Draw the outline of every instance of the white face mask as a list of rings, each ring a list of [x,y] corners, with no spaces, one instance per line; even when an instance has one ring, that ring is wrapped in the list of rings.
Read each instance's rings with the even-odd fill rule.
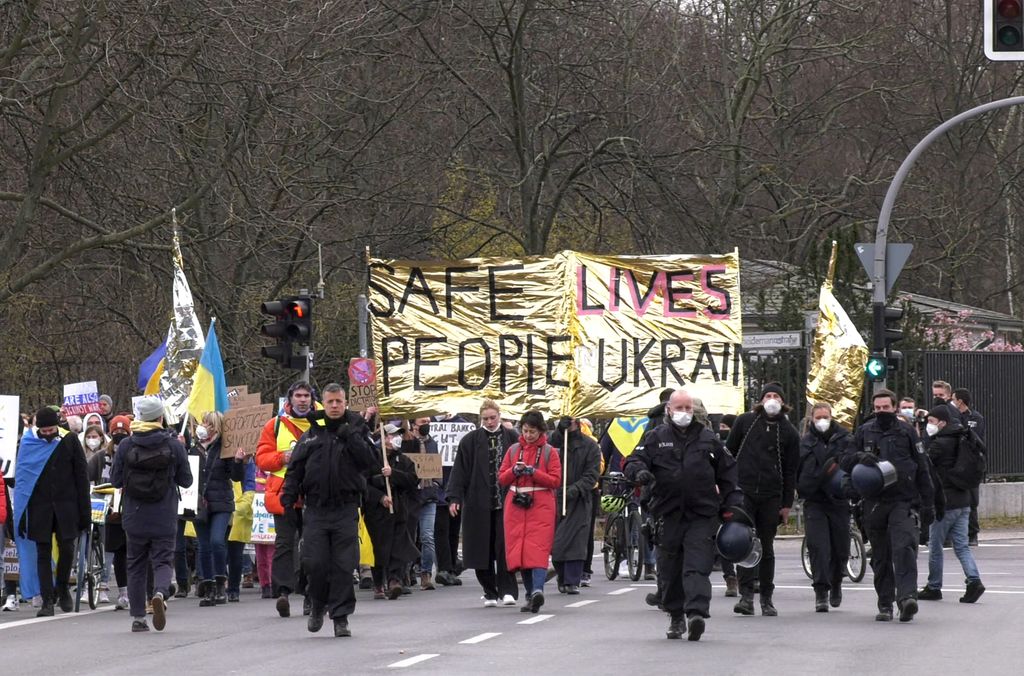
[[[782,410],[782,406],[781,402],[775,399],[768,399],[763,403],[763,407],[766,413],[770,416],[774,416],[778,414]]]
[[[196,428],[196,436],[200,441],[204,441],[208,440],[210,436],[209,431],[205,426],[201,425]]]
[[[908,419],[914,419],[914,408],[904,408],[900,410],[901,415]]]
[[[392,448],[397,450],[401,447],[403,439],[401,435],[397,435],[390,437],[390,441]]]
[[[685,411],[673,411],[671,415],[671,420],[676,425],[683,428],[688,427],[692,421],[693,416],[691,412]]]
[[[931,423],[927,423],[926,428],[926,434],[929,436],[935,436],[940,429],[938,425]]]
[[[814,425],[818,431],[823,434],[828,431],[831,425],[831,419],[819,419],[814,421]]]
[[[102,440],[94,437],[86,439],[86,444],[89,449],[94,450],[98,449],[102,442]]]

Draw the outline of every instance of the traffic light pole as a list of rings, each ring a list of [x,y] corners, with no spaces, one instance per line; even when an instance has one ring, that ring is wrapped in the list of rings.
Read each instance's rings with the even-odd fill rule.
[[[932,143],[951,129],[963,122],[974,118],[984,113],[1024,103],[1024,95],[1002,99],[977,106],[957,115],[938,126],[922,139],[910,152],[901,164],[887,190],[880,213],[876,231],[872,279],[873,341],[873,352],[880,353],[885,351],[885,326],[884,317],[887,291],[886,268],[886,256],[888,229],[895,201],[901,187],[914,164],[919,157]],[[886,387],[885,379],[875,383],[875,391]]]

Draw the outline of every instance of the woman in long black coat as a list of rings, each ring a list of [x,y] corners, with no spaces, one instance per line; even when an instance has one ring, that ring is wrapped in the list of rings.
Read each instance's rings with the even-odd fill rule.
[[[563,488],[558,490],[556,496],[556,513],[558,517],[551,557],[556,571],[559,592],[578,595],[590,538],[590,520],[593,507],[594,493],[593,488],[599,478],[600,464],[600,449],[596,441],[580,433],[578,420],[562,418],[551,441],[558,451],[565,476],[565,513],[562,512]],[[568,459],[563,448],[566,428],[569,432],[568,437],[569,444]]]

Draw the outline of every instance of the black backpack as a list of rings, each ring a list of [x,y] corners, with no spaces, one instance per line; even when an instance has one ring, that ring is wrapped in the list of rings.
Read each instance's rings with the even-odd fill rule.
[[[159,502],[165,498],[172,484],[173,452],[167,443],[157,447],[147,447],[135,445],[128,451],[125,464],[124,493],[137,501],[153,503]]]
[[[984,478],[987,467],[986,455],[987,451],[984,443],[972,428],[966,427],[959,434],[955,461],[952,467],[948,469],[946,475],[949,482],[954,486],[962,490],[970,490],[976,488]]]

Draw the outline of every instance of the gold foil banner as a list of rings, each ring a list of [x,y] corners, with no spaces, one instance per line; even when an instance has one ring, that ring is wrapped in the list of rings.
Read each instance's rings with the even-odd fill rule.
[[[809,416],[814,403],[823,402],[832,405],[834,421],[851,430],[856,419],[864,386],[865,368],[869,351],[860,333],[832,292],[836,257],[836,242],[833,246],[828,275],[820,290],[819,303],[819,316],[812,348],[806,395]]]
[[[600,256],[564,251],[554,256],[513,259],[482,258],[453,261],[370,260],[370,309],[381,409],[387,415],[442,412],[477,412],[481,399],[493,397],[510,417],[535,407],[549,415],[610,417],[645,414],[665,387],[688,387],[713,412],[741,412],[743,405],[739,255]]]

